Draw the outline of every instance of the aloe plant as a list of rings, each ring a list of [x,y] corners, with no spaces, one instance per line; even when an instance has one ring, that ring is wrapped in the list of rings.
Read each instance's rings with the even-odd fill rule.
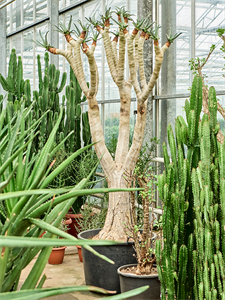
[[[61,109],[58,120],[53,128],[47,141],[42,150],[36,155],[31,155],[32,142],[37,132],[35,131],[41,121],[45,115],[31,125],[30,129],[25,130],[25,121],[32,112],[32,107],[29,109],[25,109],[22,103],[20,110],[17,112],[15,122],[11,125],[11,119],[6,117],[9,113],[9,105],[0,113],[0,163],[0,232],[1,238],[0,251],[1,255],[0,260],[0,292],[16,291],[21,271],[25,268],[36,255],[40,252],[37,260],[27,278],[23,284],[20,290],[34,289],[37,285],[40,277],[50,254],[52,248],[51,243],[48,239],[55,235],[62,236],[77,243],[75,238],[63,232],[58,229],[62,219],[65,215],[78,196],[82,195],[95,193],[95,190],[84,190],[95,170],[94,168],[88,177],[82,180],[70,190],[66,189],[46,189],[49,184],[63,169],[81,153],[93,145],[92,144],[81,149],[71,155],[53,171],[50,172],[51,167],[50,163],[60,145],[55,147],[54,140],[64,111]],[[14,248],[4,248],[4,240],[9,241],[15,236],[30,241],[34,241],[43,231],[47,231],[43,238],[48,242],[49,247],[45,247],[38,244],[32,247],[27,248],[27,244],[14,243]],[[89,245],[85,247],[99,256],[111,262],[111,261],[96,252]],[[116,191],[116,189],[100,189],[96,192]],[[9,124],[4,125],[5,118]]]

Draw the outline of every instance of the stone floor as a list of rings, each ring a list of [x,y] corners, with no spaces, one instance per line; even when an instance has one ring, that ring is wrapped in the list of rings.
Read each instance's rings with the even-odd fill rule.
[[[62,264],[58,265],[53,265],[47,264],[43,272],[47,277],[43,287],[47,288],[54,287],[63,287],[76,285],[77,286],[81,285],[85,285],[84,273],[83,268],[83,263],[80,262],[78,257],[77,248],[71,246],[66,248],[64,260]],[[75,292],[71,293],[49,297],[44,299],[55,300],[87,300],[100,299],[107,296],[89,292]],[[33,265],[35,262],[35,258],[23,271],[21,275],[21,279],[20,284],[24,281]]]

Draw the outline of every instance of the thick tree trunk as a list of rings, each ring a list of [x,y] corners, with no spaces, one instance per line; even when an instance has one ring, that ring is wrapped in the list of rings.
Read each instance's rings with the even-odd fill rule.
[[[89,98],[89,109],[88,111],[90,127],[92,136],[92,142],[98,142],[94,145],[96,153],[99,159],[101,159],[101,163],[109,188],[127,188],[129,184],[128,183],[129,177],[133,171],[137,161],[143,140],[146,116],[146,108],[147,104],[139,105],[132,146],[128,153],[129,122],[130,116],[130,99],[129,88],[127,92],[121,99],[123,103],[121,104],[122,108],[120,123],[120,135],[125,127],[123,139],[120,137],[117,147],[116,161],[113,160],[104,142],[104,136],[100,120],[99,109],[95,97]],[[132,221],[131,203],[129,197],[129,192],[118,192],[114,193],[109,193],[108,211],[104,227],[100,233],[94,239],[107,239],[126,242],[128,235],[128,228]]]
[[[131,205],[129,197],[129,192],[117,192],[115,193],[109,193],[108,211],[107,214],[105,224],[103,228],[99,234],[94,238],[99,239],[107,239],[119,241],[126,241],[128,237],[128,228],[131,223],[132,219]],[[111,176],[107,178],[108,186],[110,188],[123,188],[127,187],[127,182],[125,178],[124,171],[115,171]]]

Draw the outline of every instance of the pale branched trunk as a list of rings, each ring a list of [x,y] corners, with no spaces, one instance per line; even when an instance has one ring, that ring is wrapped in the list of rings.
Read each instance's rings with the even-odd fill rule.
[[[118,142],[114,161],[105,144],[104,136],[99,112],[99,108],[96,97],[98,91],[99,79],[98,71],[94,54],[96,43],[94,39],[90,49],[84,40],[86,32],[82,31],[80,36],[76,41],[68,34],[64,34],[68,44],[66,50],[62,50],[51,47],[47,50],[52,53],[64,56],[69,63],[73,71],[88,102],[88,113],[92,140],[95,144],[94,147],[103,169],[109,188],[125,188],[130,185],[125,176],[128,178],[133,172],[139,155],[143,140],[146,119],[147,101],[158,77],[163,59],[163,54],[170,44],[168,41],[161,49],[158,42],[154,40],[155,56],[155,66],[151,77],[148,83],[146,81],[143,60],[143,46],[146,38],[149,38],[142,32],[140,36],[137,28],[130,34],[126,29],[120,30],[119,37],[117,36],[111,41],[109,34],[109,22],[106,22],[104,28],[96,27],[102,37],[107,61],[111,76],[118,88],[120,95],[120,118]],[[105,224],[97,238],[123,241],[127,241],[127,227],[131,221],[131,206],[128,192],[117,192],[109,194],[109,200],[108,211]],[[129,150],[131,90],[133,85],[137,98],[137,114],[132,145]],[[81,46],[88,59],[90,70],[90,87],[86,83],[80,48]],[[130,76],[126,83],[124,75],[125,60],[126,47],[128,51],[128,57]],[[141,88],[139,85],[137,78],[138,66],[141,80]],[[117,42],[119,45],[117,50]]]
[[[127,227],[131,224],[131,207],[129,193],[127,192],[118,192],[116,193],[110,193],[109,196],[108,209],[105,224],[103,228],[100,232],[96,238],[99,239],[107,239],[121,241],[127,240],[128,236],[128,231]],[[127,183],[124,177],[124,173],[121,169],[121,171],[115,171],[112,175],[107,178],[108,187],[113,188],[123,188],[127,187]]]

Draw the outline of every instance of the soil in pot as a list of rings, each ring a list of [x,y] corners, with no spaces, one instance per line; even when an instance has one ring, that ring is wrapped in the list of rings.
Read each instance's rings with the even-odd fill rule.
[[[130,297],[126,299],[130,300],[160,300],[160,282],[158,277],[157,268],[153,267],[152,274],[148,275],[138,275],[134,274],[136,270],[136,264],[128,264],[130,265],[121,266],[117,271],[119,275],[120,285],[122,294],[124,292],[125,292],[144,286],[148,285],[150,287],[146,291],[136,296]]]
[[[82,247],[83,264],[85,276],[86,285],[91,285],[103,288],[107,290],[115,291],[118,293],[120,293],[119,277],[117,273],[117,269],[121,266],[127,264],[132,264],[136,263],[135,252],[133,247],[134,243],[132,241],[127,243],[123,243],[107,246],[92,246],[92,248],[101,254],[106,256],[116,263],[115,264],[111,264],[98,257]],[[92,229],[94,230],[89,230],[79,233],[78,236],[79,239],[90,239],[96,235],[102,229]]]
[[[48,260],[48,263],[51,264],[61,264],[63,262],[66,246],[62,247],[56,248],[53,248]]]

